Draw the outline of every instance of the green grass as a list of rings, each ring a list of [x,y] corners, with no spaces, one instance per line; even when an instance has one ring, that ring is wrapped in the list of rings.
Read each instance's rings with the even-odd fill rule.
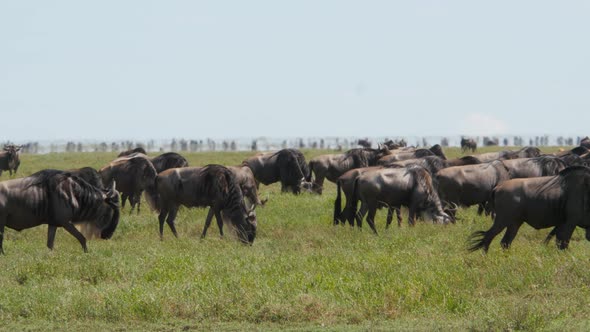
[[[78,242],[63,230],[58,230],[55,251],[45,248],[46,226],[18,232],[7,230],[4,243],[6,255],[0,257],[0,330],[144,330],[370,330],[558,330],[587,330],[589,326],[590,302],[589,244],[581,231],[576,231],[568,250],[560,253],[554,245],[544,246],[541,242],[549,230],[537,231],[523,225],[510,250],[502,251],[497,237],[487,254],[466,252],[467,239],[472,232],[489,228],[491,219],[477,216],[473,208],[460,211],[458,224],[445,226],[420,222],[413,228],[407,227],[405,211],[403,226],[384,230],[385,211],[380,211],[377,217],[379,236],[374,236],[367,227],[361,231],[331,224],[335,185],[328,184],[323,196],[281,194],[279,185],[261,186],[261,196],[270,198],[267,206],[258,209],[259,231],[253,246],[244,246],[230,236],[221,239],[214,224],[203,241],[199,237],[205,218],[205,209],[182,209],[176,220],[180,238],[176,240],[166,228],[163,241],[159,241],[156,215],[145,207],[139,215],[128,215],[128,208],[123,212],[121,222],[112,240],[90,240],[88,254],[84,254]],[[80,153],[72,154],[24,155],[18,177],[45,168],[100,167],[115,157],[113,153]],[[217,153],[186,154],[190,164],[196,166],[210,163],[237,164],[252,153]],[[329,151],[306,151],[307,159]],[[446,149],[449,157],[459,156],[459,149]]]

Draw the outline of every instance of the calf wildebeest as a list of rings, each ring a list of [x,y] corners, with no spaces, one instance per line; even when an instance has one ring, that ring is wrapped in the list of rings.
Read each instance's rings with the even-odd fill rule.
[[[159,173],[170,168],[189,167],[188,161],[184,157],[177,153],[173,152],[169,152],[162,154],[150,159],[158,174]]]
[[[3,171],[8,171],[11,176],[14,170],[15,175],[20,164],[19,153],[21,146],[10,145],[6,145],[0,153],[0,177]]]
[[[471,150],[471,152],[475,152],[477,148],[477,144],[475,140],[470,138],[469,139],[465,138],[461,138],[461,139],[460,143],[462,152],[464,153],[467,151]]]
[[[47,246],[53,250],[53,241],[55,234],[55,228],[62,227],[76,238],[82,246],[83,250],[87,253],[86,238],[76,229],[75,224],[79,222],[90,223],[101,231],[101,238],[108,239],[112,236],[119,222],[118,192],[113,188],[107,191],[93,186],[82,179],[63,171],[53,170],[43,170],[28,177],[0,182],[0,253],[4,253],[2,245],[5,226],[18,231],[45,224],[49,225]]]
[[[555,233],[557,240],[558,249],[566,249],[574,229],[578,226],[586,229],[590,228],[590,210],[587,205],[590,200],[590,169],[583,166],[574,166],[565,169],[555,176],[509,180],[498,186],[494,191],[493,202],[496,213],[492,227],[487,231],[476,232],[471,236],[472,244],[469,250],[474,251],[480,249],[487,251],[491,242],[502,230],[507,229],[501,243],[503,248],[509,248],[521,225],[525,222],[536,229],[555,227],[547,239]]]
[[[105,187],[110,185],[111,182],[115,181],[117,190],[121,193],[122,205],[123,209],[128,198],[131,206],[130,214],[137,205],[137,213],[140,213],[141,195],[144,190],[148,191],[153,190],[154,182],[157,173],[151,162],[142,154],[131,157],[125,156],[114,160],[108,165],[100,169],[99,172]]]
[[[567,166],[565,162],[559,158],[554,156],[539,156],[541,157],[529,158],[521,158],[506,160],[502,161],[509,171],[510,177],[511,179],[518,178],[526,178],[548,176],[556,175]]]
[[[492,191],[495,186],[509,179],[509,171],[501,161],[494,161],[490,163],[450,167],[441,170],[436,174],[436,178],[438,185],[438,192],[441,200],[448,204],[468,207],[472,205],[481,205],[478,213],[482,213],[485,206],[486,212],[491,212],[485,205],[490,201]]]
[[[281,189],[284,193],[290,191],[296,194],[300,193],[302,187],[306,186],[306,179],[310,178],[308,166],[303,155],[299,150],[293,149],[283,149],[277,152],[261,153],[244,160],[242,164],[248,166],[252,171],[257,181],[266,185],[281,181]]]
[[[330,154],[317,156],[309,161],[309,176],[306,181],[312,181],[311,174],[314,174],[312,191],[316,193],[321,194],[323,190],[324,179],[335,183],[341,175],[352,169],[363,167],[375,166],[377,161],[382,157],[389,153],[389,149],[385,146],[379,149],[363,148],[352,149],[342,154]]]
[[[386,165],[395,162],[410,159],[423,158],[427,156],[437,156],[445,160],[447,159],[443,152],[441,147],[437,143],[429,149],[420,149],[412,150],[390,151],[390,153],[382,157],[377,161],[377,165]]]
[[[127,156],[136,153],[141,153],[145,155],[147,154],[146,150],[145,149],[141,147],[137,147],[137,148],[132,149],[121,152],[117,157]]]
[[[223,237],[223,225],[222,212],[232,223],[237,229],[239,238],[242,242],[252,244],[256,235],[256,222],[253,213],[253,209],[247,210],[238,181],[232,171],[222,165],[208,165],[204,167],[189,167],[169,169],[157,175],[155,183],[156,192],[147,192],[146,198],[152,207],[158,212],[160,238],[163,238],[164,221],[168,224],[174,236],[178,236],[174,223],[178,210],[180,206],[193,207],[210,207],[202,234],[204,238],[211,223],[213,215],[215,215],[220,233]]]
[[[393,207],[407,206],[409,211],[408,216],[409,225],[413,225],[417,213],[424,213],[428,219],[433,219],[437,222],[447,223],[452,219],[443,211],[439,198],[433,185],[430,173],[421,166],[412,166],[405,168],[387,168],[372,170],[358,176],[355,181],[352,198],[352,214],[356,215],[358,200],[362,202],[360,215],[362,221],[362,216],[367,212],[367,222],[375,234],[377,233],[374,223],[375,214],[377,209],[384,206]]]

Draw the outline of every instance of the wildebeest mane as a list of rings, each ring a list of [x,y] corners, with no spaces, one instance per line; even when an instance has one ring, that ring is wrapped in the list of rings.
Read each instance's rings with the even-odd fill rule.
[[[558,174],[559,170],[563,169],[567,166],[565,162],[559,158],[551,156],[542,156],[536,157],[527,161],[536,164],[541,168],[542,172],[542,176],[549,176]]]
[[[583,146],[579,146],[570,150],[570,152],[576,155],[580,156],[585,154],[589,152],[590,152],[590,150],[587,148]]]
[[[421,166],[417,165],[413,165],[406,168],[406,173],[411,174],[414,181],[415,188],[421,187],[427,196],[426,201],[432,202],[433,201],[437,201],[438,199],[430,173],[427,169]]]
[[[465,164],[481,164],[481,161],[477,158],[473,156],[465,156],[458,159],[468,162]]]
[[[430,150],[426,149],[417,149],[414,153],[415,158],[423,158],[429,156],[435,156],[435,153]]]

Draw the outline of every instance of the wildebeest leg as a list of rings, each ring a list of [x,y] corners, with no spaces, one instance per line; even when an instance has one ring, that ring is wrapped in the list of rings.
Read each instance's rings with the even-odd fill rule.
[[[375,235],[379,235],[378,234],[376,230],[374,220],[377,208],[376,206],[369,206],[368,209],[367,222],[374,233]]]
[[[160,240],[163,240],[163,235],[164,223],[168,214],[168,209],[162,208],[158,217],[159,223]]]
[[[169,210],[168,216],[166,220],[166,222],[170,228],[173,234],[177,239],[178,237],[178,235],[175,227],[175,223],[174,222],[177,215],[178,210],[178,206],[175,207]]]
[[[47,247],[51,250],[55,249],[54,248],[54,242],[56,234],[57,226],[52,225],[48,225],[47,243]]]
[[[220,236],[222,237],[224,236],[223,231],[223,220],[222,218],[219,210],[216,210],[215,213],[215,215],[218,227],[220,232]]]
[[[487,253],[492,240],[505,228],[507,223],[498,222],[497,218],[491,228],[487,231],[483,231],[475,232],[471,237],[472,240],[474,240],[472,245],[468,250],[473,251],[480,249],[482,249]]]
[[[5,222],[5,217],[0,217],[0,254],[4,254],[3,246],[4,232],[5,226],[6,220]]]
[[[390,206],[389,208],[388,206],[388,210],[386,222],[386,229],[388,229],[392,221],[393,217],[393,210],[394,208]]]
[[[398,223],[398,227],[401,227],[402,219],[401,210],[401,206],[397,206],[399,207],[396,207],[396,212]]]
[[[80,243],[85,253],[89,252],[88,251],[86,244],[86,238],[76,229],[74,225],[69,222],[62,223],[62,227],[77,239]]]
[[[140,212],[141,200],[141,196],[143,192],[144,191],[140,191],[140,192],[136,194],[135,201],[137,205],[137,213],[139,216]]]
[[[121,193],[121,208],[125,208],[125,206],[128,196],[126,193]]]
[[[512,223],[508,226],[504,236],[501,241],[501,245],[503,249],[507,249],[509,248],[519,229],[523,222],[521,221],[517,221],[519,222]]]
[[[410,205],[408,208],[408,222],[410,226],[414,226],[415,224],[416,211],[416,207],[414,205]]]
[[[210,208],[207,216],[203,231],[201,237],[202,238],[206,237],[206,233],[211,223],[214,213],[213,208]]]
[[[571,237],[575,229],[576,225],[572,223],[565,223],[567,224],[563,224],[556,227],[556,241],[558,249],[563,250],[568,248]]]
[[[353,216],[356,218],[357,226],[358,228],[362,228],[362,221],[364,218],[367,212],[367,205],[364,203],[362,203],[360,208],[359,211],[356,216]]]

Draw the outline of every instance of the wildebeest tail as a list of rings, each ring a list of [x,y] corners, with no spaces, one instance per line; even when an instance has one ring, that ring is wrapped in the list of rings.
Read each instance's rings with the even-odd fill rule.
[[[158,191],[158,184],[159,178],[155,177],[152,182],[147,185],[145,189],[144,196],[145,199],[152,210],[157,212],[159,213],[161,209],[160,203],[160,199]]]
[[[312,182],[313,163],[313,161],[310,161],[308,165],[308,174],[305,180],[305,181],[310,182]]]
[[[485,237],[486,237],[487,232],[485,231],[476,231],[468,238],[469,244],[468,251],[472,252],[476,251],[480,249],[485,249],[486,245]]]
[[[334,214],[333,219],[334,217],[334,224],[341,220],[341,183],[338,179],[337,183],[337,194],[336,199],[334,205]]]
[[[349,206],[350,210],[350,213],[348,217],[349,221],[352,225],[354,219],[357,215],[358,203],[359,198],[358,197],[358,185],[359,177],[358,177],[354,180],[353,187],[351,198],[351,202]]]

